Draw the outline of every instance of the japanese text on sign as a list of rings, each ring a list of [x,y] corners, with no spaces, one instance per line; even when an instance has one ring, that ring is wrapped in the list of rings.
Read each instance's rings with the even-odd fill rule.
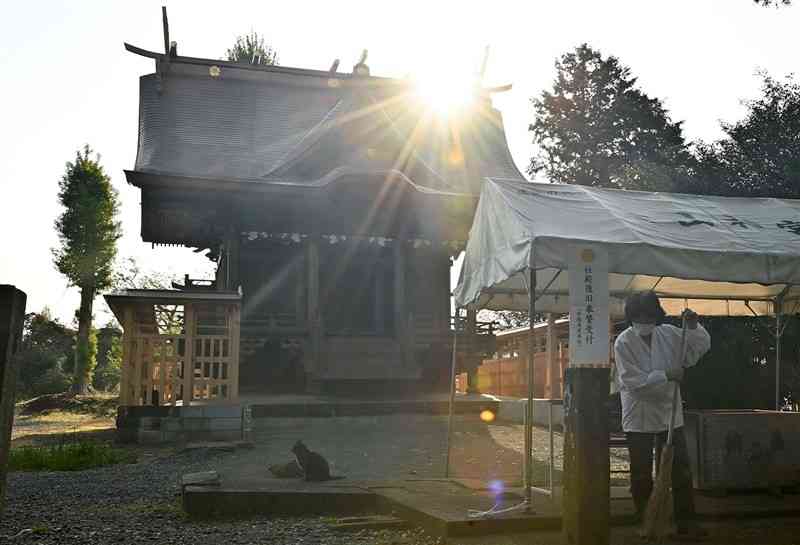
[[[571,248],[568,262],[569,270],[570,314],[570,365],[607,364],[609,351],[609,303],[608,280],[608,260],[606,252],[588,246],[576,245]]]

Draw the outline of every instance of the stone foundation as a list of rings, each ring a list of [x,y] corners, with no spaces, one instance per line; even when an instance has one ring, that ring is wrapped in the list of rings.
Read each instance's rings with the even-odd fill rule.
[[[137,443],[161,443],[195,441],[238,441],[244,438],[243,428],[242,407],[238,405],[209,405],[184,407],[176,406],[122,406],[118,408],[116,421],[117,431],[117,438],[120,442]]]

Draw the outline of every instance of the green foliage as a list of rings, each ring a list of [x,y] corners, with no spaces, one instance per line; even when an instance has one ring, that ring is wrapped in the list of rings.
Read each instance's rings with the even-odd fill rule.
[[[536,118],[529,128],[539,152],[531,159],[528,170],[530,174],[544,173],[549,181],[616,188],[671,191],[688,176],[691,158],[682,134],[681,123],[671,121],[660,100],[651,98],[636,87],[636,77],[613,56],[603,57],[601,53],[584,44],[556,61],[557,74],[552,91],[545,91],[532,101]]]
[[[87,146],[77,153],[75,161],[66,165],[66,171],[59,183],[59,201],[65,210],[54,224],[59,235],[60,247],[53,250],[56,267],[73,285],[81,288],[90,287],[96,290],[110,288],[117,241],[121,236],[121,228],[116,216],[119,204],[116,192],[112,186],[110,178],[105,174],[98,160],[91,157],[91,149]]]
[[[258,65],[278,65],[278,52],[270,46],[266,44],[264,38],[252,30],[249,34],[237,37],[233,47],[226,51],[227,60],[240,63]]]
[[[34,447],[28,446],[11,449],[9,459],[9,471],[78,471],[101,466],[134,462],[132,454],[111,447],[111,445],[84,441],[85,442],[63,442],[57,445],[40,447]]]
[[[121,235],[121,227],[116,219],[119,203],[109,177],[104,172],[98,158],[92,159],[90,147],[86,146],[82,152],[78,152],[74,163],[67,163],[66,171],[59,183],[59,200],[65,210],[56,221],[55,226],[59,235],[60,247],[53,250],[55,264],[60,273],[65,275],[71,284],[81,289],[81,300],[74,377],[77,391],[86,393],[94,365],[94,356],[96,349],[90,338],[93,301],[97,292],[111,286],[114,259],[116,255],[116,244]]]
[[[99,330],[97,335],[98,341],[98,352],[97,365],[94,371],[92,385],[96,390],[111,391],[115,389],[119,384],[121,377],[122,347],[121,332],[115,328],[106,327]]]
[[[762,96],[746,102],[747,114],[743,119],[735,123],[722,123],[726,137],[712,144],[701,144],[697,146],[698,165],[696,178],[689,187],[690,192],[728,196],[800,198],[800,141],[797,137],[800,132],[800,86],[791,78],[776,80],[763,73]]]
[[[30,313],[26,315],[21,346],[18,356],[20,363],[17,384],[17,396],[22,399],[45,394],[63,392],[70,384],[76,333],[51,317],[46,308],[40,313]]]
[[[778,7],[791,5],[792,0],[753,0],[755,4],[767,7],[772,6]]]

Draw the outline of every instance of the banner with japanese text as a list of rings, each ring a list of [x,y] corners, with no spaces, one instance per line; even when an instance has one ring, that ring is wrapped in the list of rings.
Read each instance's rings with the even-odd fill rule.
[[[608,274],[608,255],[604,250],[588,245],[576,244],[570,246],[568,260],[569,294],[570,303],[569,324],[569,339],[570,365],[607,365],[609,361],[609,297]]]

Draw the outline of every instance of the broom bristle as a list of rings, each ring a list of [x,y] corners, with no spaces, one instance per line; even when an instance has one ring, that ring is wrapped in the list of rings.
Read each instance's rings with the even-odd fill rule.
[[[645,512],[643,531],[644,536],[650,539],[663,539],[669,532],[671,524],[673,503],[671,486],[674,449],[671,445],[665,447],[663,451],[656,481]]]

